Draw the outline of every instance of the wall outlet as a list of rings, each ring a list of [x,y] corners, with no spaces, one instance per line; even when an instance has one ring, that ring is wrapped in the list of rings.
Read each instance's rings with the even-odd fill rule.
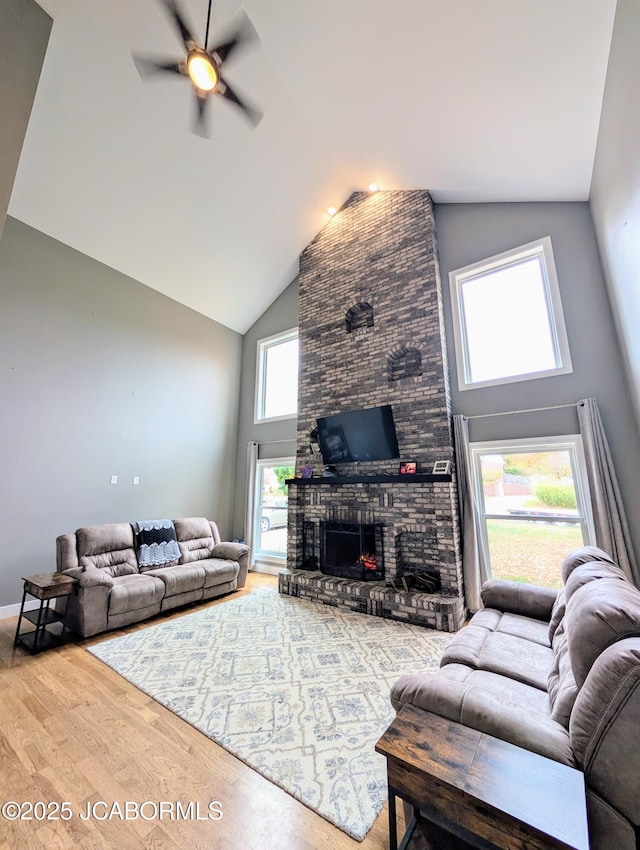
[[[138,486],[139,484],[140,479],[139,476],[134,476],[132,480],[132,486]]]
[[[116,485],[118,482],[118,476],[116,475],[112,475],[110,480],[110,484],[112,485]]]

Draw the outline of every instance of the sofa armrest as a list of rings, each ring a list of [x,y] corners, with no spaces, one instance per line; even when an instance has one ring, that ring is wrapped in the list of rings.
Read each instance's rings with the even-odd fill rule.
[[[76,579],[81,587],[103,586],[111,588],[114,584],[114,579],[103,570],[92,568],[83,569],[82,567],[73,567],[62,571],[62,573]]]
[[[557,596],[557,591],[549,588],[500,579],[491,579],[483,584],[481,591],[481,597],[485,607],[521,615],[544,621],[549,621],[551,617],[553,606]]]
[[[211,552],[212,557],[225,559],[239,561],[243,554],[247,554],[250,550],[248,546],[244,544],[232,542],[222,542],[215,545],[214,546]]]
[[[61,572],[77,580],[72,594],[60,600],[65,606],[60,612],[64,611],[66,625],[70,630],[79,634],[85,638],[104,631],[108,629],[108,610],[111,591],[114,584],[114,579],[102,570],[89,567],[85,570],[81,567],[72,567]]]
[[[237,588],[240,589],[245,586],[249,565],[249,561],[250,547],[245,544],[230,542],[222,542],[215,544],[210,555],[215,558],[220,558],[237,561],[239,569],[237,580]]]

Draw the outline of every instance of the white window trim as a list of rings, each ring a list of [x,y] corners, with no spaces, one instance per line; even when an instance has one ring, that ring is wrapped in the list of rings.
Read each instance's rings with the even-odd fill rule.
[[[253,495],[255,508],[254,513],[254,530],[253,541],[261,540],[260,521],[261,523],[262,468],[273,466],[291,466],[295,468],[296,458],[294,457],[256,459],[255,489]],[[254,554],[255,560],[254,570],[258,566],[257,571],[278,575],[288,555],[266,550],[259,550],[256,545]]]
[[[293,413],[272,417],[265,417],[260,415],[264,409],[266,386],[265,375],[266,353],[271,346],[299,337],[299,329],[295,327],[269,337],[258,340],[257,347],[256,374],[254,408],[254,424],[258,424],[293,419],[297,418],[297,410]]]
[[[482,485],[481,464],[481,456],[488,454],[506,454],[536,452],[568,451],[572,468],[573,479],[579,513],[583,520],[580,524],[585,545],[594,545],[595,534],[582,437],[578,434],[496,441],[475,442],[469,444],[474,489],[479,510],[481,543],[487,556],[487,562],[490,568],[487,526],[487,516]]]
[[[460,391],[543,378],[556,375],[567,374],[573,371],[550,235],[521,246],[450,272],[449,276],[458,385]],[[461,286],[464,281],[501,268],[516,264],[535,256],[541,256],[543,260],[545,294],[556,361],[559,365],[551,369],[473,382],[471,378],[471,372],[468,348],[466,342],[465,322]]]

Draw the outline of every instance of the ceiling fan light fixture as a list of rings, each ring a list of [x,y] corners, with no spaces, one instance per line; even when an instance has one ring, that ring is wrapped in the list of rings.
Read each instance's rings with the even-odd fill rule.
[[[210,92],[214,90],[220,79],[219,72],[214,61],[205,51],[199,50],[192,50],[187,59],[187,70],[190,78],[194,85],[199,91],[206,92]]]
[[[234,33],[227,34],[226,39],[215,44],[208,39],[212,0],[209,0],[204,41],[200,43],[193,35],[178,6],[179,0],[158,0],[164,6],[180,37],[184,48],[183,60],[156,60],[133,54],[134,62],[141,78],[145,78],[153,74],[169,74],[188,77],[193,87],[190,95],[196,99],[196,111],[194,115],[193,133],[207,138],[207,113],[211,94],[224,99],[242,111],[255,128],[262,116],[260,111],[235,92],[223,76],[223,68],[235,51],[258,37],[246,13],[239,13]]]

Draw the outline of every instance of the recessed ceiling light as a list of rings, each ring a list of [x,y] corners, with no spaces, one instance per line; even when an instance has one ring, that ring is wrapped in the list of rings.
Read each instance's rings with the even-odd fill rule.
[[[371,182],[368,187],[369,191],[373,193],[378,191],[379,187],[377,183],[375,182]]]
[[[327,213],[329,216],[333,216],[336,214],[337,210],[335,207],[331,206],[327,209]]]

